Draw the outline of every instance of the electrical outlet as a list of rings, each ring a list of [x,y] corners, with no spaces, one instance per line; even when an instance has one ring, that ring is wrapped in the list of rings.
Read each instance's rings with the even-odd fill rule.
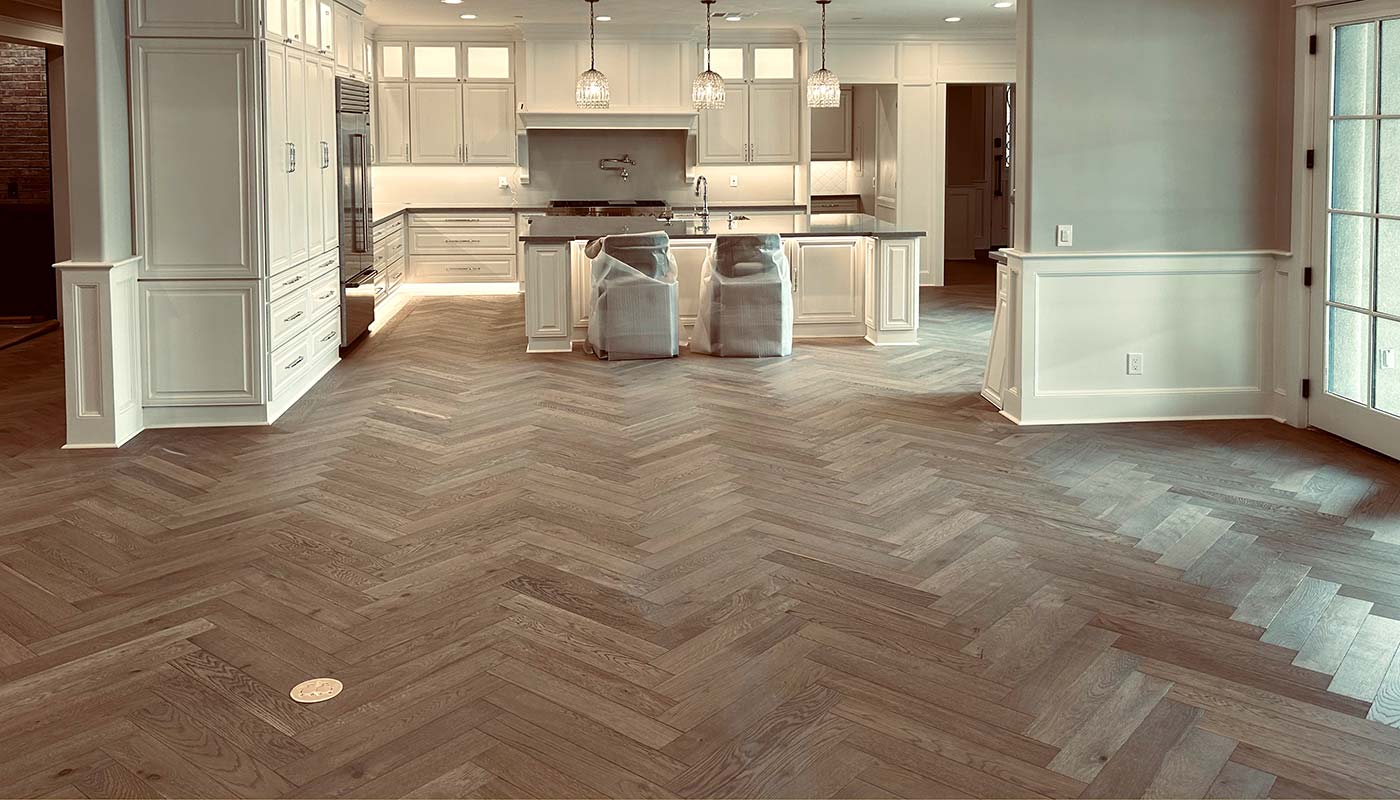
[[[1144,355],[1141,353],[1127,353],[1127,374],[1131,376],[1139,376],[1143,375],[1144,365]]]
[[[1056,227],[1056,245],[1059,247],[1069,247],[1073,246],[1073,225],[1060,225]]]
[[[739,184],[739,177],[736,175],[729,175],[729,186],[732,188],[738,188]]]
[[[508,177],[504,176],[499,176],[497,184],[499,189],[504,190],[510,190],[510,185]]]

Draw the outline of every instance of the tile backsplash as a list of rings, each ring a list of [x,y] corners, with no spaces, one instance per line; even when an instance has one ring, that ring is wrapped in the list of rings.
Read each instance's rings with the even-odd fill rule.
[[[812,161],[812,195],[826,195],[851,194],[851,174],[853,167],[853,162],[847,161]]]

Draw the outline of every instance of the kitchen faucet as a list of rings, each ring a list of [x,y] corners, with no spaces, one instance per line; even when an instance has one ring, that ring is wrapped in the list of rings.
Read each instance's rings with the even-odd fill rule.
[[[636,166],[636,162],[630,158],[630,154],[625,154],[620,158],[610,158],[600,159],[599,164],[600,170],[618,172],[622,181],[628,181],[630,177],[628,166]]]
[[[703,175],[696,177],[695,186],[695,195],[702,198],[702,204],[699,216],[702,230],[708,230],[710,213],[708,202],[708,179]]]

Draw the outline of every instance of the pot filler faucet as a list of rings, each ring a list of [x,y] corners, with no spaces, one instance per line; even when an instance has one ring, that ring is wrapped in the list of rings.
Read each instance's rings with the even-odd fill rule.
[[[695,185],[695,195],[702,198],[702,204],[699,216],[701,226],[703,230],[708,230],[710,213],[708,202],[708,181],[706,177],[702,175],[696,178]]]
[[[629,154],[625,154],[620,158],[607,158],[599,160],[599,166],[600,170],[617,172],[622,181],[628,181],[630,177],[628,167],[637,165],[635,161],[631,158]]]

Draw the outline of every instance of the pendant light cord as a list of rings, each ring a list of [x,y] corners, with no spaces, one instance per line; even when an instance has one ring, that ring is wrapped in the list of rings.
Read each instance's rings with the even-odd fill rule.
[[[820,3],[822,12],[821,31],[822,35],[821,50],[822,55],[821,59],[822,69],[826,69],[826,29],[827,3]]]
[[[590,70],[596,69],[595,21],[594,4],[597,0],[588,0],[588,5],[590,20]]]
[[[711,15],[710,10],[715,0],[702,0],[705,6],[706,20],[706,47],[705,54],[706,58],[705,63],[705,67],[707,72],[712,70],[711,35]]]

